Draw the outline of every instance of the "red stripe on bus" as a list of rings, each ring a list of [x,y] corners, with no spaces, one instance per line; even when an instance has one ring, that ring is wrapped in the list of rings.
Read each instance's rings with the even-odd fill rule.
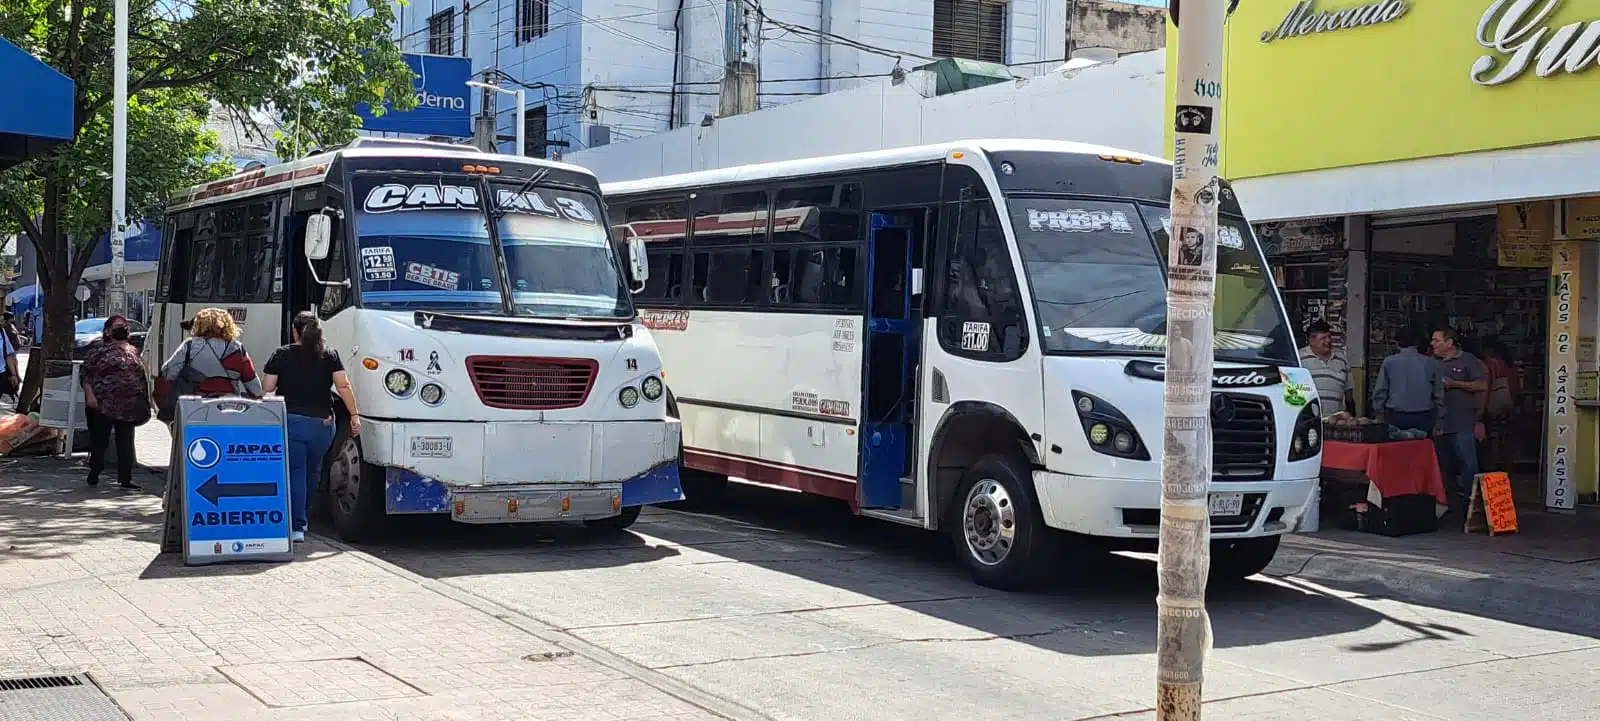
[[[718,451],[708,452],[685,447],[682,460],[686,466],[700,470],[748,479],[762,483],[790,488],[800,491],[847,501],[854,505],[857,500],[857,491],[854,483],[830,472]]]

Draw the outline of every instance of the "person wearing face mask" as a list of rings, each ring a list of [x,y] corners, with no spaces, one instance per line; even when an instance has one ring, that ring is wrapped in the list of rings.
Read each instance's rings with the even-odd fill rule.
[[[83,388],[91,440],[88,485],[95,486],[105,465],[105,453],[115,437],[118,482],[122,488],[133,489],[138,488],[131,478],[135,457],[134,434],[136,427],[148,421],[152,415],[146,371],[137,351],[129,341],[130,325],[124,316],[114,315],[106,319],[101,338],[93,342],[87,350],[80,377]]]

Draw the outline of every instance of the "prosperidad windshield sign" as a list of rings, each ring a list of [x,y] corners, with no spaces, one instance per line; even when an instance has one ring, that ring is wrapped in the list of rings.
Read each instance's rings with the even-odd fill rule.
[[[408,211],[439,210],[472,210],[480,207],[479,187],[444,183],[412,184],[391,183],[374,186],[366,195],[362,208],[367,214],[380,214]],[[589,224],[597,223],[592,211],[576,198],[557,196],[546,197],[535,190],[518,191],[509,188],[495,189],[495,208],[508,211],[569,220]]]
[[[385,114],[376,118],[366,104],[358,104],[356,109],[364,130],[452,137],[472,137],[468,81],[472,78],[471,60],[467,58],[406,53],[404,58],[415,76],[414,85],[418,103],[412,110],[401,112],[395,111],[385,102]]]

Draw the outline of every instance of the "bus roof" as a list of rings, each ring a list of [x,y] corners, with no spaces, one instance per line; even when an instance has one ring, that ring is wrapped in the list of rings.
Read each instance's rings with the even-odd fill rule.
[[[1105,146],[1067,141],[1027,139],[976,139],[901,148],[757,164],[663,176],[649,179],[603,183],[602,192],[606,194],[630,194],[689,187],[695,187],[862,170],[937,161],[956,151],[998,152],[1031,151],[1099,155],[1108,154],[1142,159],[1147,162],[1170,165],[1170,161],[1134,152]]]
[[[176,210],[206,202],[217,202],[221,198],[245,197],[267,193],[296,185],[311,185],[325,179],[331,166],[340,159],[397,157],[456,159],[464,162],[506,164],[513,163],[555,168],[593,176],[591,172],[579,166],[537,158],[488,153],[469,146],[426,141],[373,138],[359,138],[350,144],[301,159],[237,174],[224,179],[182,190],[168,202],[168,211]]]

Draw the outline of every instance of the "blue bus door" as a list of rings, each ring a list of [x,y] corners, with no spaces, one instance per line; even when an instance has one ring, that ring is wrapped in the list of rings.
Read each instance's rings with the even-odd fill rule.
[[[903,489],[909,487],[910,444],[914,442],[913,423],[916,369],[919,358],[919,326],[912,303],[912,257],[920,224],[914,214],[872,213],[868,242],[867,326],[864,330],[863,400],[858,487],[860,508],[898,509],[915,503],[908,500]]]

